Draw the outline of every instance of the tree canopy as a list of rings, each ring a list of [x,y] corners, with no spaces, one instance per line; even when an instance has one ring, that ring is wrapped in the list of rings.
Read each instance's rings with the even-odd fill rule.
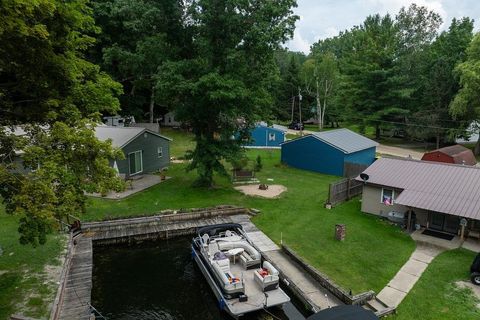
[[[84,52],[93,45],[99,29],[95,26],[91,8],[82,0],[63,1],[59,0],[45,0],[31,1],[7,0],[2,2],[0,17],[0,191],[8,213],[21,215],[19,231],[22,243],[45,243],[45,235],[64,220],[67,214],[74,215],[83,211],[85,202],[85,192],[102,191],[121,188],[122,184],[116,177],[116,173],[108,164],[109,159],[120,156],[117,150],[113,149],[110,142],[100,142],[95,138],[92,130],[101,112],[117,112],[120,106],[117,96],[122,90],[121,85],[114,81],[96,65],[84,59]]]

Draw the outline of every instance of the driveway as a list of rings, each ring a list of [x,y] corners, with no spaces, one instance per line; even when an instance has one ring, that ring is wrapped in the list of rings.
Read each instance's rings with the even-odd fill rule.
[[[380,144],[377,148],[377,153],[381,154],[382,155],[390,155],[400,157],[410,157],[414,159],[420,160],[424,154],[421,152],[405,148],[384,145]]]

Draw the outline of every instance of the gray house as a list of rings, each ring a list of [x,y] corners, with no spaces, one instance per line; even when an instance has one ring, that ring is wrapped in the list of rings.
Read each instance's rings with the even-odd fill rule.
[[[480,168],[468,166],[407,159],[387,158],[380,158],[363,172],[362,178],[357,176],[356,180],[364,182],[362,198],[362,211],[368,213],[387,217],[392,214],[410,219],[414,216],[417,224],[437,232],[453,234],[458,234],[463,223],[466,227],[466,233],[478,237],[480,229]]]
[[[99,126],[95,128],[95,135],[99,140],[104,141],[108,139],[112,139],[112,145],[119,148],[125,153],[125,160],[116,160],[116,165],[120,173],[129,176],[145,173],[157,172],[169,166],[170,160],[170,139],[148,129],[137,127],[121,127]]]

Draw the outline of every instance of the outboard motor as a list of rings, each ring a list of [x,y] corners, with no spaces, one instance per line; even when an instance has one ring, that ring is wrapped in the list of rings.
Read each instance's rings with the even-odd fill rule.
[[[480,285],[480,253],[479,253],[474,260],[470,268],[471,276],[471,281],[476,285]]]

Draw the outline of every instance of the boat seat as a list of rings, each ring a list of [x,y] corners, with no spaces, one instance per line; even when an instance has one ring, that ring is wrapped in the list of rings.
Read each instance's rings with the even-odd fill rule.
[[[268,261],[264,261],[263,268],[254,271],[254,279],[256,283],[260,286],[263,292],[273,290],[278,288],[279,282],[279,273],[277,269]]]
[[[210,238],[208,234],[204,234],[202,237],[204,245],[205,246],[209,244],[209,240]]]
[[[243,248],[244,252],[239,256],[241,262],[245,269],[251,268],[256,266],[260,264],[261,260],[261,256],[259,252],[252,246],[248,242],[244,241],[240,241],[236,242],[219,242],[218,244],[220,250],[230,250],[236,248]]]
[[[229,273],[230,271],[230,263],[229,259],[223,259],[221,260],[216,260],[212,263],[216,264],[223,273]]]

